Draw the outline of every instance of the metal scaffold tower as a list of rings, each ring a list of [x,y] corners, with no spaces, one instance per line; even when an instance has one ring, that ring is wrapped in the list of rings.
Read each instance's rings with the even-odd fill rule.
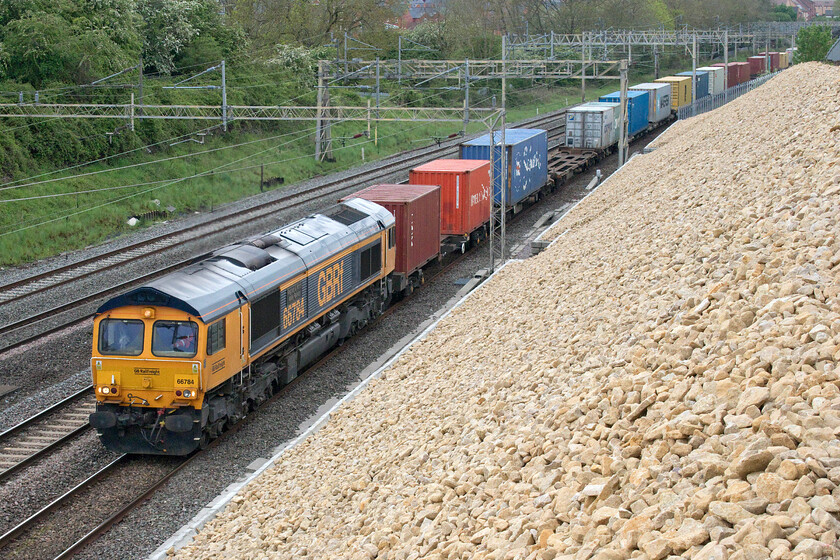
[[[628,50],[628,54],[632,54],[632,47],[677,46],[689,47],[695,40],[702,44],[716,44],[721,42],[725,34],[732,43],[750,45],[761,48],[773,41],[795,41],[796,33],[804,27],[817,24],[840,29],[840,21],[820,21],[816,22],[761,22],[733,27],[724,27],[712,29],[696,29],[685,27],[671,30],[661,29],[616,29],[594,30],[571,34],[564,34],[552,32],[538,35],[511,35],[507,37],[508,56],[536,56],[549,59],[568,54],[568,49],[606,49],[610,47],[623,47]]]

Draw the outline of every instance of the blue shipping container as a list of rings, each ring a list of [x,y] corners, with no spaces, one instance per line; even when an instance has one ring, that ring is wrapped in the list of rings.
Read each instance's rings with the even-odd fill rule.
[[[645,129],[649,123],[649,93],[646,91],[628,90],[627,94],[628,100],[628,135],[632,136]],[[620,91],[600,97],[599,101],[603,102],[620,103]]]
[[[506,195],[506,206],[513,206],[546,185],[548,179],[547,170],[547,132],[542,129],[505,129],[505,142],[507,154],[508,176]],[[487,160],[494,159],[494,201],[497,205],[501,199],[501,132],[494,132],[495,155],[491,159],[491,146],[490,133],[460,144],[460,159]]]
[[[696,73],[697,77],[696,98],[700,99],[709,95],[709,77],[708,72],[698,70]],[[690,71],[674,74],[680,76],[685,76],[692,77],[692,72]]]

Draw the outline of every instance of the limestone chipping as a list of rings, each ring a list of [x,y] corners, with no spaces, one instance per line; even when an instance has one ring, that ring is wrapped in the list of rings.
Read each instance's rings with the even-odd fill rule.
[[[811,63],[798,65],[719,110],[692,119],[665,133],[654,152],[634,159],[555,226],[559,241],[539,256],[507,267],[315,433],[244,489],[175,556],[180,558],[513,559],[571,560],[666,559],[797,560],[837,556],[840,531],[840,302],[840,165],[840,68]]]

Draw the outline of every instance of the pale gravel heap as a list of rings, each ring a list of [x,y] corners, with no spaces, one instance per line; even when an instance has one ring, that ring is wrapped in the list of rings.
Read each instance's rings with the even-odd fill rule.
[[[661,139],[655,152],[637,158],[563,219],[553,231],[566,233],[541,256],[508,266],[321,429],[244,490],[180,552],[178,558],[471,559],[661,559],[673,556],[698,559],[781,560],[839,556],[840,518],[840,377],[836,362],[840,355],[840,225],[840,68],[808,63],[791,69],[718,111],[687,121]]]

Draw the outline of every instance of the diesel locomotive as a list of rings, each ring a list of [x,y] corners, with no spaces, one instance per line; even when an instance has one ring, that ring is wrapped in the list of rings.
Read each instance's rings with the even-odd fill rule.
[[[395,262],[395,219],[385,208],[357,197],[276,230],[221,249],[194,264],[110,300],[99,308],[94,319],[92,369],[97,405],[89,420],[105,446],[118,452],[173,455],[185,455],[201,447],[270,396],[276,388],[291,381],[307,365],[381,313],[392,295],[389,277]]]

